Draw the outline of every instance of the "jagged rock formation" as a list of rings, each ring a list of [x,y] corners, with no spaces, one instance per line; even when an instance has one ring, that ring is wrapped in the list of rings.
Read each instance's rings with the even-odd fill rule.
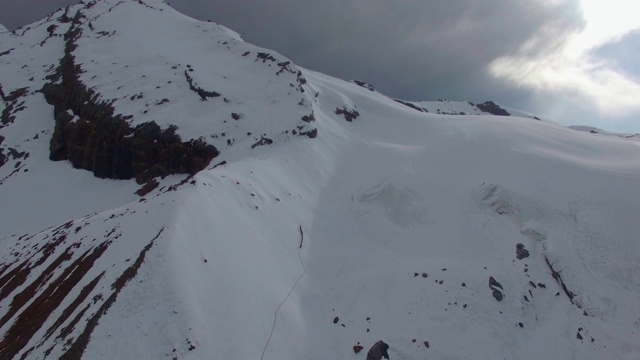
[[[55,130],[52,136],[50,146],[50,159],[54,161],[69,160],[74,167],[91,171],[99,178],[124,179],[135,178],[138,183],[143,183],[155,177],[180,173],[193,174],[203,169],[220,152],[212,145],[208,144],[202,139],[183,142],[175,132],[176,126],[162,130],[155,122],[144,123],[133,128],[125,121],[132,117],[115,114],[112,106],[107,102],[98,100],[99,95],[80,81],[81,67],[75,63],[73,52],[76,47],[75,41],[82,35],[82,28],[75,26],[84,15],[78,10],[72,21],[72,25],[65,35],[65,52],[55,73],[49,77],[50,82],[43,86],[42,91],[47,101],[54,106]],[[198,92],[205,100],[208,95]],[[194,86],[190,80],[189,85]]]

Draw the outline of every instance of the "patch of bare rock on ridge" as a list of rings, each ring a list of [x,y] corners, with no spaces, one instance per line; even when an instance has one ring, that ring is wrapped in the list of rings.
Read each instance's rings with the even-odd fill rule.
[[[99,178],[124,179],[135,178],[138,183],[144,183],[156,177],[182,173],[193,174],[205,168],[213,158],[219,155],[219,151],[212,145],[208,144],[202,139],[184,141],[177,135],[175,125],[163,130],[153,121],[133,127],[126,121],[133,117],[114,113],[114,108],[110,102],[100,100],[100,95],[81,82],[79,76],[83,71],[80,65],[76,64],[73,52],[77,48],[76,41],[82,34],[81,22],[84,16],[79,10],[73,18],[71,27],[64,36],[65,42],[64,54],[55,73],[48,77],[49,82],[43,86],[42,91],[48,103],[54,106],[55,128],[50,144],[50,159],[54,161],[69,160],[74,167],[91,171]]]

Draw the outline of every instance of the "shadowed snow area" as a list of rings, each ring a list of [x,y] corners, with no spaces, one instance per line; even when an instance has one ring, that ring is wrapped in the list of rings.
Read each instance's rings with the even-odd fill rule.
[[[0,33],[0,109],[4,113],[0,136],[0,274],[0,359],[355,359],[353,345],[369,346],[381,339],[388,343],[391,360],[476,358],[539,359],[639,359],[640,273],[640,145],[638,138],[570,129],[508,108],[509,116],[495,116],[465,102],[400,102],[364,87],[295,66],[280,54],[244,43],[238,35],[216,24],[199,22],[177,13],[161,1],[100,1],[65,8],[13,34]],[[198,173],[175,172],[140,185],[134,180],[98,179],[71,161],[49,161],[53,133],[91,123],[104,114],[89,111],[86,104],[107,104],[124,128],[105,141],[115,143],[113,150],[153,121],[161,129],[174,128],[181,141],[200,139],[220,152]],[[81,69],[76,80],[92,92],[85,104],[49,105],[40,89],[65,83],[54,76],[66,54]],[[69,150],[89,146],[92,132],[87,137],[67,136]],[[80,153],[100,159],[101,151]],[[185,146],[173,141],[168,148]]]

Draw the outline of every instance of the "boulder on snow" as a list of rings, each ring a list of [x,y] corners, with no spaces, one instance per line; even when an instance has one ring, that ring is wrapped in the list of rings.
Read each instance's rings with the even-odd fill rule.
[[[516,256],[518,260],[521,260],[530,256],[528,250],[526,250],[523,244],[519,243],[516,246]]]

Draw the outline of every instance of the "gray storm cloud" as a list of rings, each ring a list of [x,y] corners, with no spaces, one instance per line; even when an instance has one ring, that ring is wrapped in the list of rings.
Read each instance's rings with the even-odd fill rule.
[[[531,55],[538,57],[551,50],[549,44],[557,44],[584,27],[579,0],[447,0],[335,0],[313,1],[285,0],[170,0],[170,5],[187,15],[203,20],[212,20],[239,32],[248,42],[277,51],[290,58],[299,65],[345,79],[359,79],[371,83],[379,90],[391,96],[413,100],[444,98],[475,101],[492,99],[512,107],[529,108],[535,107],[531,90],[493,77],[487,68],[493,60],[522,51],[524,44]],[[78,2],[70,0],[0,0],[0,21],[9,29],[34,21],[62,6]]]

